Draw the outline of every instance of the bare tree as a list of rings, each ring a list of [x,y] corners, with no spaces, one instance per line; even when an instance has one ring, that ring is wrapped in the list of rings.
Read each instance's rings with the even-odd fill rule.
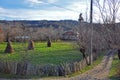
[[[89,61],[89,65],[90,64],[90,60],[87,60],[87,57],[91,55],[89,55],[91,51],[91,47],[90,49],[91,45],[91,42],[90,44],[91,40],[91,28],[89,24],[90,23],[80,23],[80,24],[79,28],[78,26],[76,30],[79,34],[77,41],[77,45],[79,46],[80,50],[81,54],[82,52],[83,58],[84,60],[85,58],[87,65]],[[99,54],[97,52],[100,50],[102,50],[106,48],[106,44],[105,41],[101,35],[102,35],[101,32],[102,29],[100,24],[93,24],[94,29],[93,27],[93,35],[94,33],[93,37],[92,41],[93,39],[92,48],[92,54],[93,60],[96,60]]]
[[[95,0],[95,4],[99,10],[100,13],[104,24],[103,27],[102,35],[106,42],[108,46],[108,48],[113,49],[118,49],[118,58],[120,54],[119,52],[120,48],[120,42],[119,44],[120,40],[119,36],[120,34],[120,29],[116,23],[117,17],[119,12],[120,4],[120,0],[103,0],[103,2],[100,0]]]
[[[83,16],[82,18],[82,13],[80,13],[78,21],[79,19],[80,22],[84,21]]]
[[[4,33],[1,27],[0,29],[0,42],[3,42],[5,38],[4,35]]]
[[[101,17],[103,21],[104,24],[113,23],[115,23],[117,18],[115,17],[117,17],[120,5],[120,0],[95,0],[94,3],[94,5],[98,8],[101,15]]]
[[[120,43],[118,43],[116,44],[117,41],[120,41],[118,35],[119,33],[120,35],[119,31],[119,27],[114,23],[116,23],[116,19],[118,18],[116,18],[118,13],[120,12],[118,12],[120,5],[120,0],[103,0],[103,2],[100,0],[95,0],[95,4],[99,10],[99,11],[101,15],[101,17],[103,21],[104,25],[103,24],[103,29],[102,33],[104,38],[108,44],[110,48],[116,48],[114,47],[119,45],[116,45]]]
[[[10,37],[11,27],[9,22],[7,22],[4,26],[3,28],[6,40],[4,41],[8,42],[9,39],[10,41]]]
[[[84,59],[85,59],[87,64],[90,64],[87,62],[89,62],[87,58],[89,53],[90,45],[90,29],[87,24],[83,23],[80,23],[80,24],[79,28],[78,26],[76,30],[79,34],[77,41],[77,45],[79,46],[80,50],[81,54],[82,52],[83,58]]]

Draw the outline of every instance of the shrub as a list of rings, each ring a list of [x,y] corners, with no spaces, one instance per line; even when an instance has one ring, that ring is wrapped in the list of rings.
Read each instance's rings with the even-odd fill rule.
[[[120,78],[120,64],[118,64],[117,69],[117,76],[119,76]]]
[[[118,49],[118,57],[120,61],[120,49]]]

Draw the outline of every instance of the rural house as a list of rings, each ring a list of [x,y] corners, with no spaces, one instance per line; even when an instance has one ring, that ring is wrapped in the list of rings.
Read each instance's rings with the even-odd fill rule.
[[[77,32],[71,31],[67,31],[62,35],[62,39],[65,40],[76,40],[78,37],[79,33]]]

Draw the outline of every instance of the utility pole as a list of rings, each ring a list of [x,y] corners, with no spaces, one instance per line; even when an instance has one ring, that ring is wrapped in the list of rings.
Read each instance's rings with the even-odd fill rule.
[[[91,29],[91,33],[90,46],[90,50],[89,61],[90,66],[91,65],[93,61],[93,53],[92,55],[93,51],[93,0],[91,0],[90,3],[90,23]]]
[[[93,22],[93,0],[91,0],[90,5],[90,24],[94,23]]]

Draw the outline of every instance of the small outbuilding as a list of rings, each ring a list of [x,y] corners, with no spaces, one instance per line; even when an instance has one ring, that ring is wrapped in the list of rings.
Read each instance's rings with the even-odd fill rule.
[[[78,37],[79,33],[77,32],[71,31],[67,31],[62,35],[62,39],[65,40],[76,40]]]

